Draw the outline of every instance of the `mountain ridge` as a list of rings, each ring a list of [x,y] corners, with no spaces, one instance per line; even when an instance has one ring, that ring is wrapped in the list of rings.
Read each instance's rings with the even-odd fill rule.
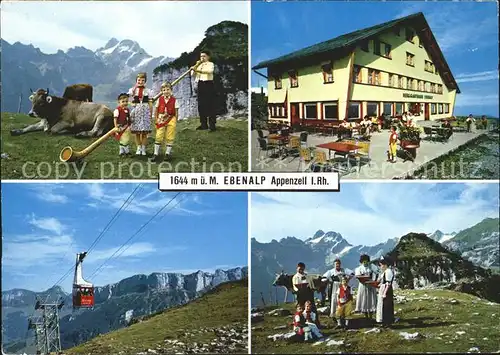
[[[83,309],[72,310],[72,299],[71,294],[64,293],[63,295],[57,293],[61,288],[52,288],[39,294],[29,291],[21,292],[24,298],[20,301],[12,298],[11,292],[19,292],[19,288],[2,292],[2,318],[4,343],[10,343],[23,340],[28,322],[27,316],[32,313],[36,295],[41,295],[45,299],[49,290],[55,291],[48,300],[54,300],[60,297],[64,300],[65,304],[60,311],[61,341],[64,348],[79,344],[100,334],[127,326],[133,318],[157,312],[175,305],[185,304],[224,282],[241,280],[248,277],[248,266],[232,268],[227,270],[217,269],[213,273],[201,271],[189,274],[173,273],[153,273],[149,275],[134,275],[115,283],[95,288],[95,306],[93,310]],[[156,283],[147,282],[152,280],[151,275],[156,276]]]

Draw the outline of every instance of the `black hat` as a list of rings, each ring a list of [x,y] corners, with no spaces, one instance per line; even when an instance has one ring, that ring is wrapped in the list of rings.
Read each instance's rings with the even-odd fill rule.
[[[117,98],[117,100],[119,100],[123,98],[127,98],[128,100],[129,96],[127,93],[120,93]]]

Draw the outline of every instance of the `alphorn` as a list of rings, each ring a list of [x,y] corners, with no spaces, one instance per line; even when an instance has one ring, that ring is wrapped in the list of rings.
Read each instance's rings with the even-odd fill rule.
[[[118,132],[119,129],[115,127],[102,136],[94,142],[84,149],[80,151],[74,151],[70,146],[64,147],[60,154],[60,160],[63,162],[71,162],[76,161],[82,159],[89,154],[94,150],[106,140],[113,135]]]
[[[62,162],[73,162],[84,158],[109,138],[118,132],[118,128],[115,127],[84,149],[80,151],[75,151],[69,146],[65,147],[61,152],[59,157]],[[190,68],[175,80],[171,83],[172,87],[181,81],[184,77],[190,73],[192,69]],[[161,95],[161,91],[153,98],[153,102],[157,100]],[[201,61],[197,61],[193,67],[196,68],[201,64]]]
[[[171,83],[171,85],[172,87],[182,80],[182,79],[190,73],[192,69],[190,67],[187,71],[182,74],[176,79]],[[202,62],[198,60],[192,68],[196,69]],[[161,95],[161,91],[153,98],[153,102],[157,100]]]

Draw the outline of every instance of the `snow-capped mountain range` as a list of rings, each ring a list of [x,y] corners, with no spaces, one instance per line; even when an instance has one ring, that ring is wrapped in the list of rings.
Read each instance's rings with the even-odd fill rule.
[[[23,44],[19,42],[11,44],[2,39],[1,43],[2,59],[2,111],[16,112],[19,100],[22,94],[22,112],[28,112],[30,108],[28,97],[30,93],[30,89],[47,88],[56,94],[62,95],[65,86],[80,83],[87,83],[94,86],[94,101],[105,103],[115,103],[117,95],[131,87],[135,82],[135,77],[138,72],[146,72],[151,79],[153,70],[160,65],[171,61],[173,59],[164,56],[154,57],[149,54],[136,42],[128,39],[120,40],[113,38],[107,42],[105,46],[94,51],[78,45],[65,51],[60,50],[53,54],[47,54],[30,44]]]
[[[436,230],[435,232],[427,234],[428,237],[440,243],[444,243],[449,240],[453,238],[456,234],[456,232],[454,232],[447,234],[444,233],[439,230]]]
[[[133,318],[154,313],[170,307],[186,303],[224,282],[244,279],[248,277],[248,267],[240,267],[227,270],[217,270],[212,273],[201,271],[186,275],[178,273],[155,273],[148,275],[135,275],[115,283],[95,288],[95,307],[91,310],[72,310],[72,296],[57,286],[43,292],[36,292],[20,289],[15,289],[2,292],[2,317],[3,339],[4,344],[24,340],[28,323],[28,317],[33,313],[36,296],[56,302],[57,298],[63,299],[65,304],[60,311],[61,340],[63,348],[73,346],[88,340],[96,336],[128,325]]]
[[[290,237],[283,238],[279,241],[273,240],[269,243],[261,243],[252,238],[252,275],[259,275],[252,278],[253,301],[256,305],[260,303],[260,290],[265,294],[269,294],[271,285],[277,272],[295,273],[297,262],[301,261],[306,264],[306,269],[309,273],[322,274],[333,267],[333,262],[337,257],[341,259],[343,267],[353,270],[359,265],[359,258],[361,254],[368,254],[372,260],[377,259],[393,250],[399,244],[401,237],[392,238],[373,246],[359,245],[355,246],[349,243],[341,234],[332,231],[326,232],[319,230],[310,237],[305,239]],[[460,232],[445,233],[439,230],[425,235],[450,250],[458,251],[464,259],[468,260],[479,266],[486,268],[495,268],[500,266],[498,250],[499,246],[498,219],[487,218],[476,225]]]

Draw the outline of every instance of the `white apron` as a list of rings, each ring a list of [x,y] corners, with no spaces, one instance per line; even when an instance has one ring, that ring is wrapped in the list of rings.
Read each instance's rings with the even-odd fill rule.
[[[372,286],[365,285],[359,281],[359,283],[356,300],[356,307],[355,312],[367,313],[371,313],[376,311],[377,303],[377,289]],[[377,273],[378,271],[374,265],[370,264],[367,266],[361,265],[355,269],[355,275],[358,276],[363,275],[369,275],[371,280],[376,280]]]
[[[346,275],[344,269],[340,267],[340,270],[336,270],[335,268],[326,272],[322,277],[328,279],[328,281],[333,283],[332,284],[332,291],[330,297],[330,317],[335,317],[336,310],[337,306],[337,299],[336,295],[341,283],[340,278],[344,275]],[[335,281],[332,282],[332,281],[332,278],[335,278]]]

